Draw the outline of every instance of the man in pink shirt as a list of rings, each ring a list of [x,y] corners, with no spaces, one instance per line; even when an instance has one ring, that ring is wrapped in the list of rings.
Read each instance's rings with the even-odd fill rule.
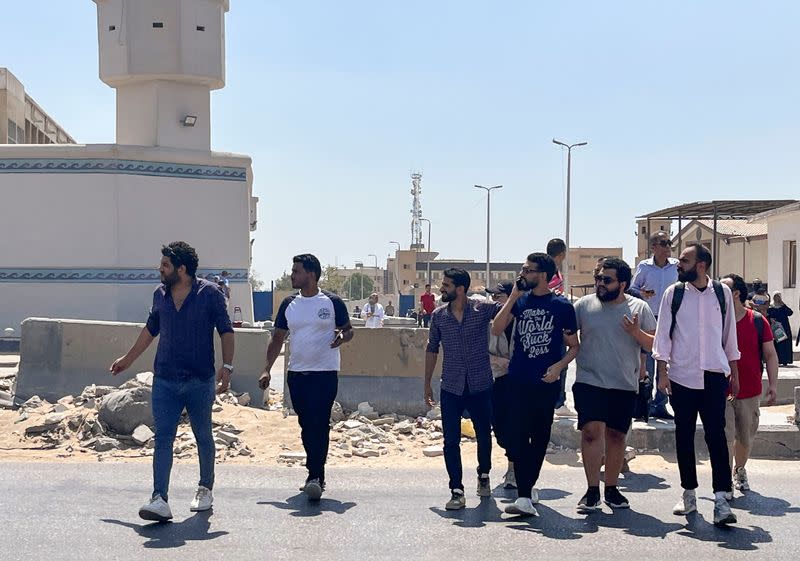
[[[420,296],[422,326],[426,328],[429,327],[430,318],[436,306],[435,303],[435,297],[431,292],[431,284],[425,284],[425,292]]]
[[[697,417],[701,418],[711,461],[714,497],[714,524],[723,525],[737,522],[726,499],[732,495],[732,481],[725,430],[726,399],[729,392],[737,396],[739,389],[737,361],[740,357],[737,341],[736,320],[731,291],[727,286],[709,278],[707,272],[713,261],[708,249],[700,244],[691,244],[681,253],[678,266],[679,282],[666,289],[660,307],[653,351],[657,363],[658,389],[670,396],[675,418],[676,450],[683,494],[673,510],[675,514],[684,515],[697,510],[695,490],[698,486],[694,442]]]

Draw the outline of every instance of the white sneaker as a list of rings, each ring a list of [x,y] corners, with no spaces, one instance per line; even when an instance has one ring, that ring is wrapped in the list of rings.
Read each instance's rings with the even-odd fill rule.
[[[526,497],[519,497],[515,502],[510,504],[505,507],[505,513],[515,515],[534,516],[538,516],[538,513],[533,504],[531,499]]]
[[[747,473],[744,467],[737,467],[734,472],[733,481],[734,488],[742,492],[749,491],[750,489]]]
[[[732,524],[737,522],[737,519],[724,495],[725,495],[725,492],[715,493],[714,514],[714,524],[718,526],[724,526],[728,524]]]
[[[139,517],[145,520],[163,522],[167,521],[173,518],[169,505],[160,495],[152,498],[144,505],[139,510]]]
[[[695,490],[691,490],[684,490],[681,498],[673,508],[673,514],[678,515],[685,515],[697,511],[697,502]]]
[[[190,505],[190,511],[194,512],[207,510],[211,508],[213,504],[213,495],[211,490],[203,486],[198,486],[195,496]]]
[[[566,403],[555,411],[555,416],[562,417],[572,418],[577,417],[577,414],[570,409]]]
[[[531,493],[531,501],[533,504],[537,504],[540,502],[539,497],[539,493],[538,489],[534,488],[532,488]]]

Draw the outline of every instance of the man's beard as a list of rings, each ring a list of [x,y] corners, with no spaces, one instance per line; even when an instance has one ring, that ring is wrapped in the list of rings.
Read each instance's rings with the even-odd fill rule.
[[[175,271],[170,275],[166,275],[162,274],[161,277],[162,282],[165,286],[170,287],[175,284],[179,281],[179,274]]]
[[[454,291],[453,293],[447,292],[443,292],[441,296],[441,300],[444,302],[450,302],[456,300],[456,295]]]
[[[596,295],[600,301],[605,302],[610,302],[615,300],[620,296],[621,289],[619,288],[613,291],[603,288],[602,293],[600,290],[596,291]]]
[[[698,274],[696,268],[696,264],[691,270],[687,271],[679,271],[678,280],[681,282],[689,282],[689,283],[693,282],[698,279]]]

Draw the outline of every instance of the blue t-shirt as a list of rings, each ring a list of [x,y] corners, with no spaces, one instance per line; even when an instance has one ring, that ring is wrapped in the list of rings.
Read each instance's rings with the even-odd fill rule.
[[[532,383],[540,383],[548,368],[560,360],[564,356],[563,335],[565,331],[574,333],[577,328],[576,314],[573,305],[564,297],[552,293],[538,297],[529,291],[517,300],[512,310],[516,321],[514,336],[514,348],[509,367],[509,375],[517,380]]]

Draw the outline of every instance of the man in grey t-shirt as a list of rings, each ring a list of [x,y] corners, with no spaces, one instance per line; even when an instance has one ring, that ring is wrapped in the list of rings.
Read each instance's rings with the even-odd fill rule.
[[[585,514],[601,508],[599,488],[600,469],[605,455],[605,501],[611,508],[629,508],[629,502],[617,489],[617,480],[624,460],[625,438],[630,427],[638,389],[641,348],[651,351],[656,325],[655,317],[646,302],[625,294],[631,280],[631,268],[620,258],[605,258],[600,273],[595,276],[596,293],[582,297],[575,305],[581,347],[577,357],[577,373],[573,391],[578,417],[578,427],[582,434],[582,455],[588,486],[587,492],[579,502],[578,511]]]

